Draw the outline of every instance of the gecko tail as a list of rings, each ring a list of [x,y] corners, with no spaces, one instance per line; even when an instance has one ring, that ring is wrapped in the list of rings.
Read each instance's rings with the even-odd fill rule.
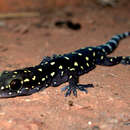
[[[130,65],[130,56],[126,56],[124,57],[123,55],[121,62],[119,63],[126,65]]]
[[[120,40],[124,39],[125,38],[130,36],[130,30],[129,32],[125,32],[121,34],[118,34],[112,37],[109,41],[102,45],[98,46],[99,48],[103,48],[105,51],[106,56],[107,55],[111,53],[116,49],[119,44]]]

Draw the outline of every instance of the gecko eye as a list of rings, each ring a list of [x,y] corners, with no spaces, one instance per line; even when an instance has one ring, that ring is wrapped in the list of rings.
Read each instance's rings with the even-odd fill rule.
[[[14,91],[19,90],[21,87],[21,80],[17,79],[15,79],[11,81],[10,85],[10,89]]]

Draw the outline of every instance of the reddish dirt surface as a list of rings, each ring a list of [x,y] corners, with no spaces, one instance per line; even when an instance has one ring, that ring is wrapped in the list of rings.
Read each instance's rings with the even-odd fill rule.
[[[27,130],[82,130],[130,130],[130,66],[116,65],[118,66],[111,67],[97,66],[97,68],[89,73],[80,77],[80,83],[92,83],[96,87],[88,89],[88,94],[78,92],[78,97],[76,98],[72,95],[66,99],[60,89],[68,83],[66,83],[56,88],[50,87],[38,93],[32,94],[34,95],[5,99],[0,99],[0,130],[20,130],[18,129]],[[130,4],[126,3],[130,0],[126,0],[118,5],[114,8],[109,7],[103,8],[91,3],[79,7],[67,8],[56,12],[56,13],[43,15],[41,18],[37,18],[8,20],[0,20],[1,24],[0,31],[0,71],[7,70],[11,70],[39,64],[43,56],[50,56],[53,54],[63,54],[85,46],[93,46],[101,44],[110,39],[113,35],[130,30]],[[82,26],[81,30],[76,31],[66,28],[58,28],[54,26],[54,21],[61,19],[70,19],[75,22],[79,22]],[[115,52],[110,55],[121,55],[125,56],[130,55],[130,38],[123,40]],[[66,12],[72,12],[73,16],[66,16]]]
[[[86,0],[83,2],[80,0],[68,0],[70,1],[62,0],[10,0],[12,1],[8,0],[0,0],[0,13],[3,12],[1,13],[9,12],[7,13],[12,12],[16,12],[31,11],[46,10],[51,10],[55,8],[56,7],[60,8],[63,7],[71,5],[78,5],[85,2],[85,3],[89,1],[90,0]]]

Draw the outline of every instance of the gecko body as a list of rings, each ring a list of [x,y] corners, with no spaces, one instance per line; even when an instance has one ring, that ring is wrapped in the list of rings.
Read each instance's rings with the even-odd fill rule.
[[[111,57],[106,55],[108,55],[114,51],[118,45],[120,40],[130,36],[130,32],[124,32],[126,33],[119,34],[112,37],[109,41],[104,44],[94,47],[88,47],[82,48],[73,52],[61,55],[54,55],[50,57],[48,56],[43,58],[42,62],[40,64],[33,67],[29,67],[12,71],[4,71],[0,76],[0,97],[4,97],[4,98],[8,97],[25,96],[30,95],[34,93],[42,90],[49,87],[49,86],[56,87],[62,84],[62,83],[69,82],[69,85],[61,89],[64,91],[66,91],[65,96],[69,96],[72,92],[76,97],[77,95],[77,90],[83,91],[87,93],[87,89],[85,88],[92,87],[94,86],[92,84],[82,85],[84,84],[79,84],[79,76],[89,72],[89,71],[93,70],[96,66],[97,65],[112,66],[119,64],[121,64],[130,65],[130,56],[119,56]]]

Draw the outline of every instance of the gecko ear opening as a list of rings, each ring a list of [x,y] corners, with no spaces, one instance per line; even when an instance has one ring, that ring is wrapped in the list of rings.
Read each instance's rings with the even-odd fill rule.
[[[10,84],[10,88],[12,91],[16,91],[20,89],[22,85],[21,82],[21,80],[19,79],[15,79],[11,81]]]

